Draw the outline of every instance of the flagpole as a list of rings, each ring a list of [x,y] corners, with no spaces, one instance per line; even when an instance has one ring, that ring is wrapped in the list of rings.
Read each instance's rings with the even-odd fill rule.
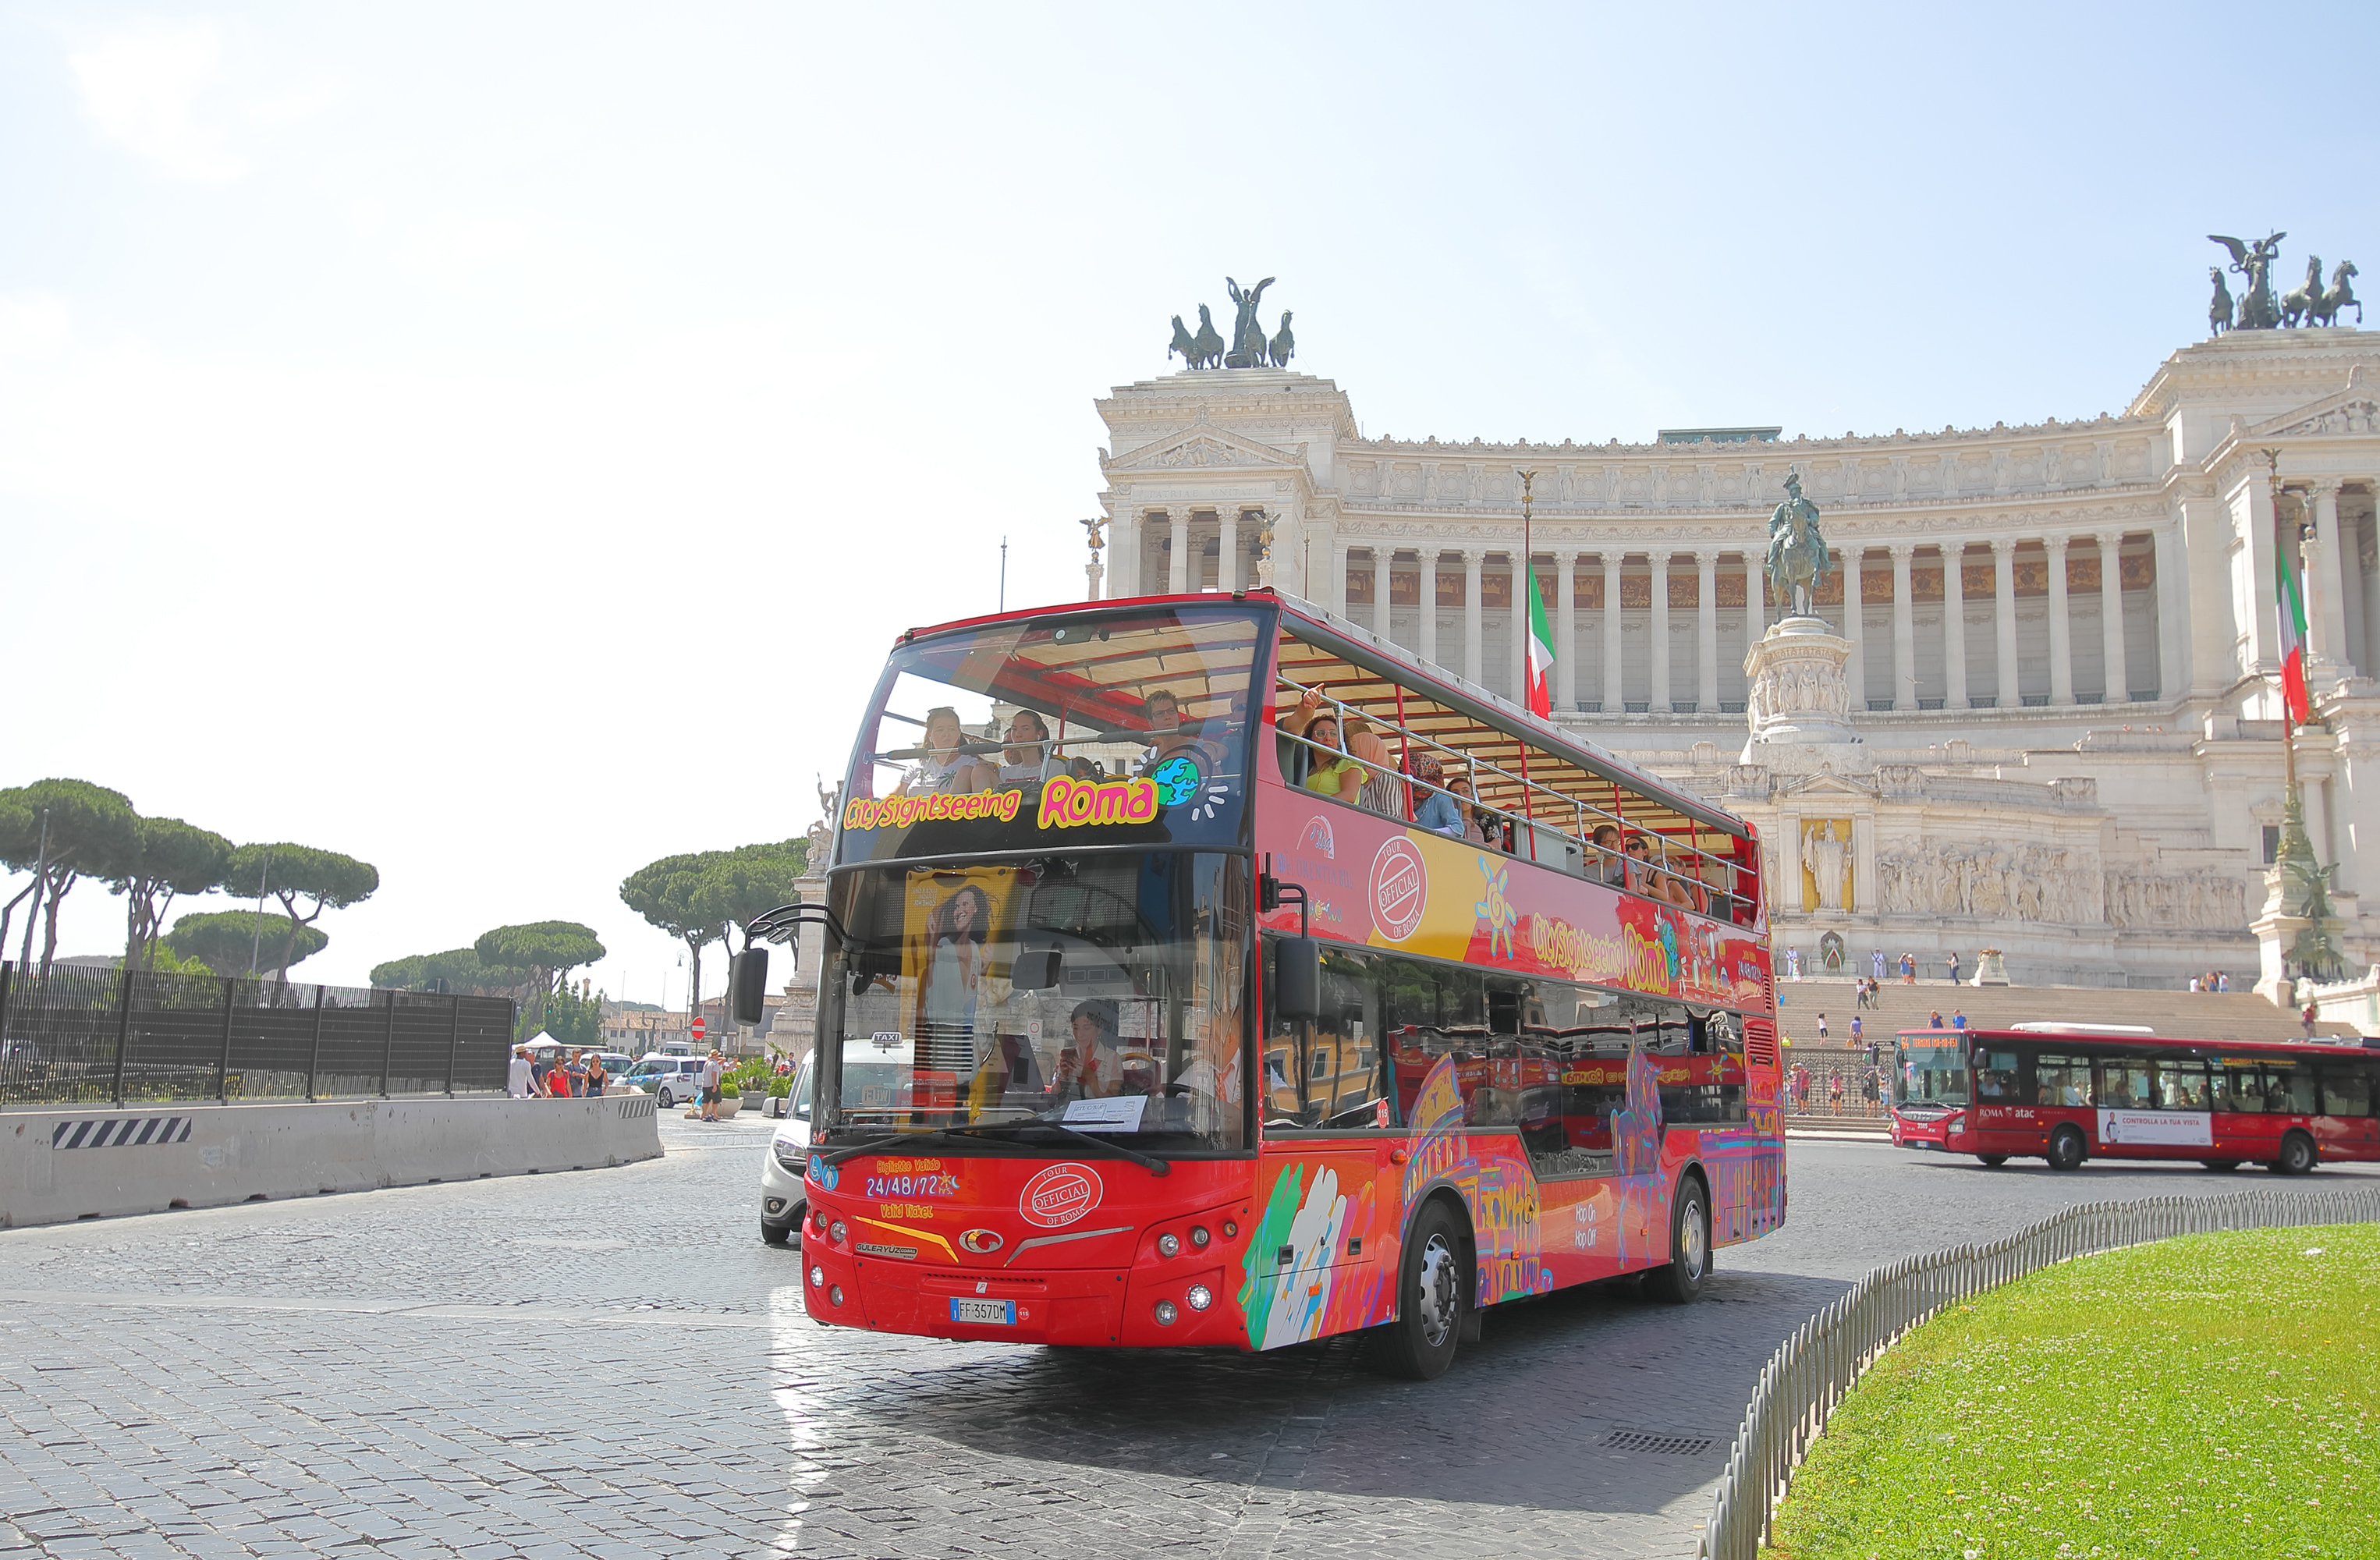
[[[2277,866],[2301,861],[2309,869],[2316,865],[2315,853],[2304,828],[2303,810],[2295,764],[2294,724],[2286,657],[2280,668],[2280,695],[2284,768],[2284,820],[2276,856]],[[2268,448],[2261,452],[2267,466],[2268,492],[2274,508],[2276,531],[2277,613],[2291,611],[2290,596],[2286,588],[2292,566],[2289,550],[2294,546],[2281,513],[2282,491],[2277,477],[2277,450]]]
[[[1532,537],[1532,491],[1535,471],[1521,472],[1523,478],[1524,542],[1522,563],[1522,583],[1524,588],[1519,602],[1523,659],[1524,689],[1521,702],[1524,708],[1530,707],[1526,687],[1534,623],[1529,604],[1535,596]],[[1518,758],[1523,782],[1524,817],[1534,823],[1532,787],[1528,775],[1527,744],[1524,739],[1518,744]],[[1530,829],[1529,859],[1535,860],[1535,828]]]

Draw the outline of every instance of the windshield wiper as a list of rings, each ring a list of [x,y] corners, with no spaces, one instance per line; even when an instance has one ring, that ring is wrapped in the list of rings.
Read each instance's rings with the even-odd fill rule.
[[[1069,1139],[1110,1151],[1147,1168],[1153,1177],[1170,1176],[1170,1161],[1132,1148],[1108,1138],[1083,1132],[1057,1122],[1036,1119],[1026,1119],[959,1128],[953,1131],[978,1134],[1032,1129],[1058,1133]]]
[[[934,1140],[951,1141],[961,1131],[972,1129],[954,1129],[902,1132],[839,1149],[823,1155],[823,1163],[835,1166],[851,1157],[892,1147],[904,1146]]]

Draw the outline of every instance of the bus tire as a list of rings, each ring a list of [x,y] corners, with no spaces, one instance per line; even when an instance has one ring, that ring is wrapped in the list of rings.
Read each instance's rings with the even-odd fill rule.
[[[2229,1173],[2238,1169],[2240,1162],[2237,1160],[2222,1159],[2208,1159],[2201,1161],[2205,1168],[2216,1173]]]
[[[2280,1145],[2278,1156],[2271,1163],[2271,1169],[2277,1174],[2295,1176],[2308,1174],[2315,1167],[2317,1157],[2315,1146],[2310,1136],[2301,1131],[2292,1131],[2285,1134]]]
[[[2086,1143],[2080,1130],[2070,1124],[2059,1127],[2053,1134],[2047,1147],[2046,1159],[2051,1168],[2060,1171],[2070,1171],[2079,1168],[2084,1161],[2087,1152]]]
[[[1985,1167],[1996,1168],[2004,1166],[2008,1161],[2010,1155],[2003,1154],[1983,1154],[1975,1156]]]
[[[1645,1291],[1658,1300],[1680,1304],[1690,1302],[1702,1291],[1710,1272],[1710,1217],[1707,1192],[1699,1176],[1690,1173],[1682,1179],[1673,1201],[1670,1263],[1645,1275]]]
[[[1379,1328],[1375,1338],[1375,1363],[1386,1373],[1419,1382],[1442,1375],[1452,1362],[1463,1328],[1470,1300],[1470,1274],[1463,1259],[1464,1229],[1444,1198],[1433,1198],[1418,1214],[1401,1259],[1396,1318]]]

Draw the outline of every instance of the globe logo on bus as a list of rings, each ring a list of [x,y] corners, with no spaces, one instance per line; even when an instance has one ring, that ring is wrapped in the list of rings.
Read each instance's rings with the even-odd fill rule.
[[[1026,1182],[1020,1194],[1019,1214],[1026,1222],[1046,1228],[1055,1228],[1073,1223],[1098,1206],[1103,1196],[1103,1187],[1096,1172],[1085,1164],[1067,1162],[1048,1167]]]
[[[1158,788],[1160,801],[1167,806],[1175,805],[1190,800],[1197,793],[1204,778],[1197,766],[1189,757],[1178,756],[1160,763],[1150,774]]]
[[[1419,927],[1426,907],[1427,889],[1427,870],[1420,853],[1409,840],[1398,836],[1381,845],[1369,873],[1375,923],[1381,934],[1391,942],[1402,942]]]

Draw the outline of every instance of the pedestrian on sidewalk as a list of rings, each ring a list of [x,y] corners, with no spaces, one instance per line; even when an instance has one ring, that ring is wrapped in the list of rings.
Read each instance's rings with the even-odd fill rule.
[[[1914,956],[1905,951],[1900,961],[1903,984],[1912,987],[1916,983]]]
[[[1958,1031],[1964,1031],[1968,1026],[1968,1021],[1962,1010],[1955,1010],[1951,1021],[1951,1029]]]
[[[1861,1017],[1855,1013],[1851,1024],[1849,1034],[1850,1043],[1855,1049],[1861,1046],[1863,1038],[1863,1022]],[[1872,1065],[1874,1058],[1872,1055],[1867,1058]]]
[[[1961,983],[1961,963],[1960,957],[1954,950],[1946,955],[1946,963],[1949,973],[1949,983],[1955,986]]]
[[[516,1046],[508,1064],[507,1091],[509,1096],[517,1099],[530,1097],[539,1091],[534,1069],[527,1046]]]
[[[588,1053],[583,1049],[573,1050],[568,1067],[571,1097],[584,1097],[588,1092]]]
[[[2309,1001],[2303,1008],[2301,1015],[2305,1037],[2311,1039],[2315,1037],[2318,1014],[2315,1005]]]
[[[2228,972],[2217,972],[2217,992],[2228,994],[2230,990],[2229,977]]]
[[[1826,1014],[1822,1011],[1816,1014],[1817,1034],[1822,1045],[1828,1040],[1829,1032]]]
[[[1945,1023],[1943,1018],[1938,1010],[1934,1010],[1930,1015],[1929,1027],[1935,1030],[1940,1030],[1945,1028]]]
[[[1829,1098],[1831,1112],[1836,1117],[1841,1116],[1843,1101],[1843,1081],[1840,1069],[1830,1070],[1829,1082]]]
[[[1886,974],[1887,957],[1879,947],[1872,951],[1873,979],[1879,984]]]
[[[713,1047],[707,1056],[700,1076],[701,1120],[716,1123],[719,1119],[718,1109],[722,1097],[722,1084],[724,1070],[722,1053]]]
[[[602,1065],[600,1053],[588,1053],[584,1080],[584,1093],[590,1097],[601,1097],[605,1094],[608,1083],[608,1076]]]

